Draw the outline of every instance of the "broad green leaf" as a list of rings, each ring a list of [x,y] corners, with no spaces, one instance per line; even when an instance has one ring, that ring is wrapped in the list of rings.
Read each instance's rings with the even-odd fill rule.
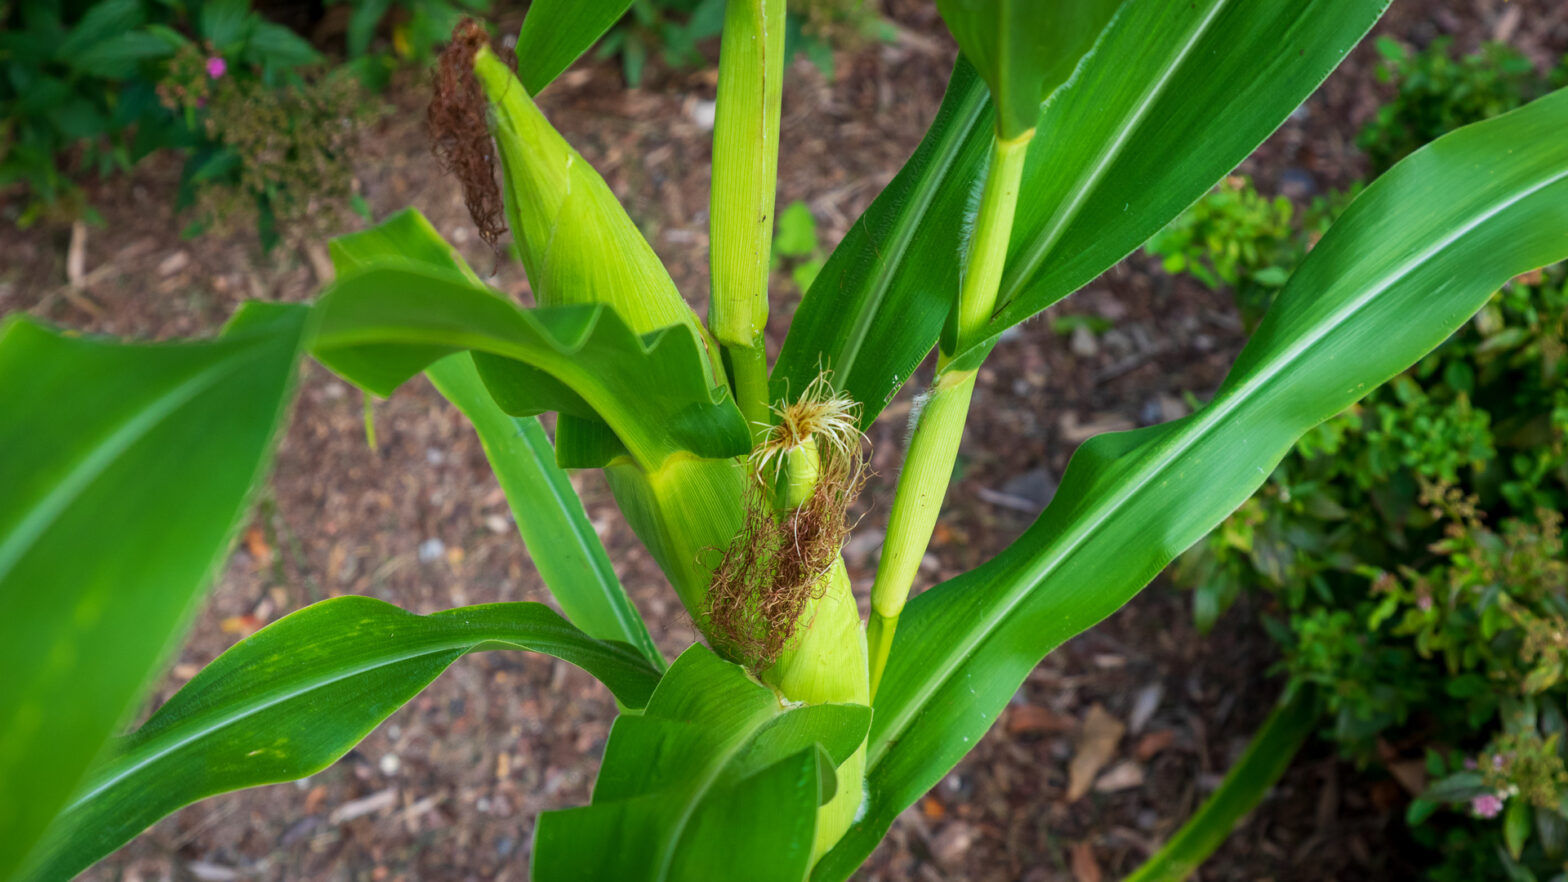
[[[615,574],[605,550],[565,472],[557,466],[551,442],[536,417],[516,418],[501,411],[489,394],[468,355],[456,353],[428,367],[426,377],[471,421],[505,495],[530,555],[544,581],[570,621],[593,638],[623,642],[635,646],[654,667],[661,670],[666,666],[642,619]]]
[[[702,457],[731,457],[749,450],[748,429],[725,389],[711,387],[694,334],[680,325],[639,338],[607,307],[600,305],[522,309],[462,275],[410,262],[402,265],[379,263],[337,279],[318,302],[319,326],[313,353],[328,366],[357,385],[383,396],[441,357],[467,348],[517,361],[532,369],[527,376],[550,375],[575,398],[552,403],[568,413],[578,400],[607,423],[634,458],[645,467],[655,467],[677,451],[690,451]],[[504,395],[497,401],[507,409]]]
[[[502,603],[465,607],[421,617],[370,597],[349,596],[325,600],[285,617],[235,645],[207,666],[135,732],[117,741],[52,828],[43,850],[44,859],[30,868],[27,879],[65,879],[86,868],[174,809],[217,793],[300,778],[328,767],[462,655],[479,650],[524,649],[547,653],[579,666],[603,681],[626,707],[642,707],[652,693],[659,675],[634,648],[590,639],[541,603]]]
[[[420,212],[412,208],[399,211],[375,227],[332,240],[328,246],[338,276],[351,275],[368,269],[410,266],[420,269],[454,273],[477,289],[485,285]],[[503,409],[514,416],[531,416],[553,410],[574,414],[599,426],[608,437],[597,445],[604,460],[626,452],[583,399],[548,373],[515,360],[474,353],[492,395],[504,402]]]
[[[1041,103],[1066,81],[1121,5],[1123,0],[1073,0],[1050,2],[1035,0],[937,0],[938,8],[962,51],[984,79],[996,109],[995,125],[998,138],[1011,141],[1034,127],[1039,116]]]
[[[227,551],[252,487],[263,473],[289,395],[309,310],[293,306],[249,307],[217,340],[179,344],[132,345],[60,335],[20,316],[0,326],[0,551],[0,794],[0,879],[9,877],[109,738],[135,707]]]
[[[855,752],[866,732],[871,710],[861,705],[831,704],[790,707],[740,669],[697,644],[683,653],[660,682],[642,715],[619,716],[612,729],[590,806],[542,814],[537,828],[533,872],[539,879],[683,880],[688,879],[801,880],[809,869],[817,806],[833,796],[834,767]]]
[[[535,0],[529,7],[518,37],[516,49],[518,76],[530,95],[536,95],[597,41],[632,6],[632,0]]]
[[[1159,230],[1239,163],[1325,78],[1383,11],[1387,0],[1314,0],[1265,4],[1228,0],[1129,0],[1067,85],[1057,91],[1041,115],[1022,180],[999,303],[1006,305],[993,327],[997,334],[1090,281]],[[992,135],[987,89],[968,62],[959,60],[937,119],[910,161],[846,235],[803,299],[773,373],[773,395],[799,394],[823,366],[834,371],[834,385],[862,403],[862,425],[868,425],[933,347],[957,292],[959,232]]]
[[[866,816],[817,867],[820,880],[845,878],[872,849],[898,812],[918,798],[977,742],[1035,663],[1057,645],[1113,613],[1183,550],[1198,540],[1249,496],[1305,431],[1341,410],[1436,346],[1483,305],[1495,289],[1514,276],[1568,255],[1568,92],[1564,89],[1510,114],[1450,134],[1414,154],[1366,189],[1303,262],[1207,407],[1183,419],[1142,430],[1096,436],[1076,451],[1053,503],[1020,539],[989,563],[916,597],[905,609],[878,698],[868,754],[870,802]]]
[[[391,264],[410,265],[455,273],[477,286],[484,284],[467,264],[417,209],[407,208],[393,214],[374,227],[333,239],[328,244],[329,253],[337,275],[341,277]]]
[[[89,7],[53,52],[54,59],[70,66],[77,55],[89,51],[102,42],[133,31],[145,24],[146,10],[141,0],[105,0]]]
[[[135,75],[137,64],[151,59],[168,57],[176,50],[168,41],[157,35],[141,30],[134,30],[110,37],[71,57],[70,62],[73,69],[82,74],[110,79],[124,79]]]

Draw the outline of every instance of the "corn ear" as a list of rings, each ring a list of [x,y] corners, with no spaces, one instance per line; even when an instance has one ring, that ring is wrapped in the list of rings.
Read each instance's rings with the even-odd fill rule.
[[[475,54],[475,71],[490,103],[492,128],[503,172],[503,194],[507,219],[537,302],[543,306],[607,302],[635,332],[644,333],[678,324],[689,326],[702,342],[712,363],[713,342],[652,249],[598,173],[555,130],[508,67],[486,47]]]
[[[867,648],[857,605],[841,555],[835,558],[816,593],[801,612],[799,632],[774,665],[761,678],[790,700],[808,703],[870,703]],[[863,799],[866,749],[864,744],[838,767],[838,787],[834,798],[819,809],[813,861],[828,851],[850,827]],[[782,455],[777,495],[786,509],[795,509],[813,493],[822,470],[816,438],[809,436]]]
[[[503,194],[508,222],[538,303],[545,306],[590,303],[609,303],[634,331],[645,333],[678,324],[690,328],[702,345],[715,383],[723,382],[723,370],[711,337],[681,296],[659,259],[597,172],[555,130],[508,67],[486,47],[475,54],[474,69],[491,107],[491,123],[503,172]],[[704,566],[705,551],[725,548],[741,523],[745,481],[741,465],[735,460],[704,460],[681,453],[646,471],[625,457],[614,461],[604,471],[624,516],[671,581],[688,610],[698,616],[711,574],[711,562]],[[562,414],[557,429],[557,447],[614,447],[602,426]]]
[[[699,624],[714,566],[743,523],[748,478],[742,462],[732,459],[704,459],[677,453],[655,469],[645,470],[626,459],[607,466],[605,475],[624,517],[664,571],[687,609]]]

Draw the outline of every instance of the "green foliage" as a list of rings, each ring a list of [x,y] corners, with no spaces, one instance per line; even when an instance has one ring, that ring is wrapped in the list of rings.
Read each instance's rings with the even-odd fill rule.
[[[214,0],[184,8],[149,0],[115,0],[62,4],[33,0],[0,9],[0,187],[19,185],[27,200],[15,222],[24,227],[47,214],[73,216],[90,211],[73,179],[78,174],[123,172],[153,151],[169,147],[209,159],[225,151],[204,130],[195,113],[168,99],[166,81],[228,78],[272,84],[294,80],[295,71],[318,60],[317,53],[293,33],[254,14],[243,0]],[[180,74],[180,58],[195,57],[194,70]],[[216,78],[207,71],[208,58],[221,59]]]
[[[1523,105],[1553,88],[1552,80],[1540,74],[1528,58],[1505,44],[1487,42],[1479,52],[1454,60],[1451,56],[1452,38],[1440,37],[1416,53],[1390,37],[1381,37],[1375,42],[1381,58],[1376,74],[1383,81],[1396,83],[1397,93],[1357,135],[1357,145],[1369,155],[1376,176],[1416,148],[1457,127],[1480,121]],[[1568,57],[1554,77],[1568,76]]]
[[[598,54],[600,58],[619,57],[626,83],[634,89],[640,85],[648,59],[657,54],[666,65],[676,69],[701,67],[708,62],[698,47],[703,41],[721,34],[726,0],[632,0],[626,19],[607,33],[599,45]],[[790,0],[785,33],[785,58],[804,55],[826,75],[833,76],[833,49],[847,47],[869,38],[890,39],[890,33],[868,0]]]
[[[823,265],[824,257],[814,217],[805,202],[794,201],[779,212],[773,245],[773,270],[789,267],[791,280],[802,293],[809,289]]]
[[[398,61],[423,65],[433,59],[439,46],[449,39],[453,29],[464,16],[481,15],[489,11],[492,0],[326,0],[326,6],[351,6],[345,37],[346,54],[352,68],[367,80],[367,85],[383,86],[385,74]],[[375,38],[378,30],[387,29],[390,53],[376,48]]]
[[[79,182],[85,177],[124,173],[155,151],[170,150],[186,156],[175,207],[192,210],[187,235],[238,224],[255,227],[264,247],[271,247],[286,230],[304,236],[325,234],[358,200],[351,191],[350,156],[362,127],[382,110],[362,87],[381,88],[398,62],[425,63],[462,15],[485,10],[488,0],[337,0],[352,6],[346,37],[349,64],[329,71],[325,57],[294,32],[266,18],[246,0],[202,0],[180,4],[149,0],[99,0],[64,3],[30,0],[0,7],[0,188],[15,187],[22,197],[20,210],[9,220],[24,228],[40,220],[97,219]],[[373,49],[376,29],[390,29],[390,51]]]
[[[1139,1],[1127,4],[1069,85],[1043,108],[1023,172],[996,313],[973,357],[981,356],[1002,332],[1081,288],[1155,234],[1241,162],[1283,119],[1343,57],[1345,34],[1382,14],[1383,0],[1342,0],[1274,5],[1172,4]],[[772,395],[805,388],[824,366],[833,369],[835,386],[862,404],[861,423],[868,426],[936,344],[958,290],[959,266],[951,253],[917,244],[948,239],[964,226],[994,131],[986,87],[972,65],[960,58],[936,119],[908,163],[846,234],[797,310],[772,375]],[[1275,50],[1281,41],[1297,41],[1295,57]]]
[[[998,139],[1011,140],[1032,133],[1043,101],[1068,80],[1081,58],[1089,51],[1122,4],[1120,0],[1072,0],[1068,2],[1040,3],[1029,0],[937,0],[938,8],[963,53],[984,79],[995,108],[995,128]]]
[[[321,601],[283,618],[234,645],[207,666],[133,733],[115,740],[55,823],[24,879],[39,880],[70,878],[172,810],[217,792],[304,777],[327,767],[459,658],[473,651],[509,649],[544,652],[582,667],[606,684],[625,708],[645,706],[659,679],[657,671],[633,647],[591,639],[540,603],[503,603],[469,606],[420,617],[374,598],[351,596]]]
[[[1193,588],[1195,617],[1207,630],[1244,589],[1262,589],[1272,595],[1270,629],[1283,646],[1282,670],[1295,682],[1318,684],[1341,750],[1365,763],[1375,760],[1377,740],[1413,735],[1511,758],[1487,793],[1524,792],[1545,809],[1542,787],[1559,776],[1542,771],[1541,751],[1507,733],[1505,709],[1526,701],[1560,704],[1568,699],[1568,558],[1563,549],[1560,512],[1568,505],[1568,413],[1563,407],[1568,370],[1568,268],[1560,266],[1507,285],[1455,336],[1409,371],[1304,436],[1261,492],[1179,562],[1177,580]],[[1468,807],[1479,792],[1444,800]]]
[[[819,807],[834,795],[833,767],[848,758],[863,741],[871,712],[864,705],[824,704],[790,707],[741,669],[697,644],[684,652],[660,682],[642,715],[622,717],[612,730],[590,806],[542,814],[537,831],[533,872],[542,878],[673,880],[715,879],[800,880],[809,869],[811,835]]]
[[[1229,287],[1234,293],[1247,327],[1255,327],[1294,268],[1358,191],[1315,198],[1301,214],[1284,195],[1267,200],[1244,175],[1227,178],[1146,243],[1144,252],[1162,258],[1163,269],[1170,274],[1187,272],[1211,288]]]
[[[0,658],[8,683],[0,693],[0,790],[8,795],[0,808],[0,877],[9,877],[115,731],[134,711],[169,649],[169,635],[183,630],[226,551],[254,486],[270,457],[272,442],[289,398],[308,313],[305,307],[255,304],[243,310],[217,340],[166,345],[126,345],[53,333],[20,315],[0,325],[0,396],[6,415],[0,422],[0,539]]]

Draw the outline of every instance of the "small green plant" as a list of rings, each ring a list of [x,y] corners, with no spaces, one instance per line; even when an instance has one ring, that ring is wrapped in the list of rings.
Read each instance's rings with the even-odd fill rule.
[[[780,212],[773,244],[773,257],[774,269],[789,268],[791,280],[801,292],[807,291],[824,265],[824,258],[815,219],[805,202],[795,201]]]
[[[377,108],[357,79],[345,73],[304,72],[306,77],[271,85],[255,77],[231,75],[225,60],[190,44],[175,55],[159,88],[160,97],[171,109],[199,128],[202,140],[193,151],[182,180],[177,207],[192,209],[195,218],[186,229],[187,236],[242,221],[255,228],[265,249],[277,244],[281,230],[290,230],[294,236],[311,236],[332,228],[357,198],[351,189],[351,161],[363,125],[373,118]]]
[[[536,302],[525,308],[488,286],[415,210],[329,243],[337,277],[312,304],[249,303],[214,340],[142,345],[91,339],[16,317],[0,336],[0,569],[0,793],[0,876],[52,880],[76,874],[175,808],[215,793],[300,777],[327,766],[463,654],[481,649],[544,651],[582,667],[603,682],[619,706],[589,805],[539,816],[531,855],[533,879],[848,879],[899,816],[973,748],[1045,654],[1117,609],[1252,494],[1301,435],[1430,352],[1511,278],[1568,255],[1568,90],[1416,152],[1355,199],[1282,289],[1254,339],[1206,408],[1171,423],[1085,441],[1040,520],[992,561],[910,598],[950,478],[980,367],[1008,329],[1059,302],[1135,249],[1218,181],[1295,108],[1380,15],[1382,3],[1327,0],[1313,7],[1092,0],[1055,5],[946,0],[937,5],[963,51],[930,134],[831,254],[802,298],[776,360],[767,345],[786,11],[783,0],[729,0],[724,13],[713,151],[708,316],[701,321],[602,178],[551,125],[532,98],[624,14],[626,1],[534,0],[522,28],[514,73],[476,22],[460,25],[439,64],[429,122],[483,239],[520,257]],[[293,375],[306,354],[370,394],[385,396],[422,374],[472,421],[559,613],[538,603],[483,604],[418,616],[368,597],[337,597],[286,616],[225,652],[127,736],[116,737],[226,549],[291,397]],[[912,425],[865,621],[840,554],[867,460],[865,430],[933,351],[936,371]],[[703,636],[671,661],[654,645],[563,471],[596,468]],[[1231,775],[1256,791],[1291,757],[1301,707],[1287,704]],[[1241,800],[1207,813],[1140,874],[1161,879],[1202,859],[1235,821]],[[535,417],[556,412],[553,440]]]
[[[1568,58],[1551,78],[1541,75],[1527,57],[1503,43],[1487,43],[1478,52],[1456,60],[1451,56],[1452,38],[1441,36],[1416,53],[1390,37],[1379,37],[1375,45],[1381,57],[1377,77],[1398,87],[1394,99],[1385,104],[1357,136],[1357,145],[1369,155],[1374,175],[1381,173],[1410,152],[1448,131],[1516,108],[1553,88],[1552,80],[1568,73]]]
[[[1357,191],[1317,197],[1300,213],[1286,196],[1277,196],[1271,200],[1261,195],[1246,176],[1230,176],[1146,243],[1144,252],[1161,258],[1166,273],[1188,273],[1212,289],[1224,287],[1233,291],[1247,328],[1255,327],[1294,269]]]

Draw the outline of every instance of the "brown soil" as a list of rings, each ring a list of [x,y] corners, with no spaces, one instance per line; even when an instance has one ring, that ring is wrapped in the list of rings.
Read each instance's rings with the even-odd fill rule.
[[[1111,619],[1044,660],[979,747],[901,820],[861,874],[867,879],[1009,879],[1098,881],[1132,870],[1212,788],[1274,700],[1270,645],[1242,607],[1205,638],[1192,629],[1184,596],[1159,581]],[[615,708],[609,694],[584,673],[548,658],[491,652],[463,660],[337,764],[308,780],[214,798],[173,815],[88,873],[87,879],[524,879],[537,812],[585,803]],[[367,448],[358,391],[309,364],[275,470],[251,526],[156,700],[164,698],[249,628],[332,594],[371,594],[422,613],[473,602],[549,599],[519,543],[503,498],[473,434],[423,381],[375,406],[379,449]],[[1074,347],[1042,320],[1023,325],[982,370],[956,479],[922,578],[930,585],[984,561],[1019,533],[1053,489],[1073,448],[1091,433],[1166,420],[1215,388],[1244,337],[1228,295],[1164,275],[1136,254],[1053,312],[1102,315],[1115,329]],[[65,286],[69,230],[39,228],[0,239],[0,313],[28,311],[64,325],[143,339],[210,333],[246,298],[306,300],[325,274],[325,249],[312,244],[259,255],[250,236],[182,241],[170,206],[178,162],[155,157],[130,176],[91,189],[106,226],[86,231],[84,280]],[[839,53],[835,81],[798,62],[786,89],[779,204],[804,199],[833,243],[895,172],[933,117],[954,52],[929,2],[889,0],[898,40]],[[541,97],[544,110],[609,181],[690,297],[706,291],[709,133],[697,120],[714,91],[714,72],[651,69],[643,89],[625,90],[612,63],[581,64]],[[1263,806],[1200,873],[1203,880],[1406,878],[1421,858],[1402,836],[1400,791],[1376,774],[1357,772],[1313,744]],[[356,186],[378,216],[414,204],[500,288],[525,295],[520,268],[498,264],[470,225],[460,189],[439,171],[423,128],[427,83],[411,75],[385,96],[393,107],[364,146]],[[1372,48],[1365,44],[1242,168],[1268,193],[1306,194],[1347,185],[1366,171],[1351,141],[1387,89],[1374,81]],[[1543,61],[1568,49],[1568,21],[1558,1],[1451,0],[1397,5],[1376,30],[1418,44],[1453,33],[1463,50],[1507,27],[1515,44]],[[573,477],[623,579],[661,646],[673,655],[696,635],[653,561],[621,521],[599,475]],[[857,590],[868,587],[914,383],[872,427],[875,476],[861,498],[867,514],[846,552]],[[1107,768],[1121,786],[1065,798],[1075,732],[1095,704],[1129,727]],[[775,348],[799,295],[781,276],[771,340]]]

